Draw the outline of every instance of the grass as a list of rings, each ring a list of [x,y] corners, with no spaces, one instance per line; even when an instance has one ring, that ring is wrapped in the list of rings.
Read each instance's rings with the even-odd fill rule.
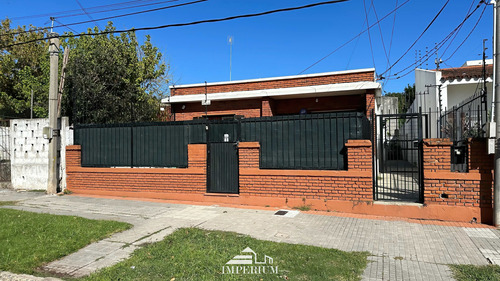
[[[0,201],[0,206],[5,206],[16,205],[17,203],[17,201]]]
[[[450,265],[453,272],[453,276],[456,280],[461,281],[471,281],[475,280],[488,281],[495,281],[500,280],[500,266],[496,265],[477,266],[473,265]]]
[[[311,210],[311,206],[309,205],[303,205],[294,207],[292,208],[295,209],[302,211],[307,211]]]
[[[115,232],[122,231],[129,228],[129,224],[120,222],[91,220],[72,216],[63,216],[28,212],[10,209],[0,209],[0,271],[8,271],[18,273],[34,274],[37,268],[48,262],[55,260],[76,251],[92,242],[100,240]]]
[[[222,280],[360,280],[360,276],[367,264],[367,252],[344,252],[339,250],[258,240],[245,235],[229,232],[200,230],[195,228],[184,228],[176,231],[162,241],[148,245],[135,251],[130,258],[111,267],[104,269],[85,278],[83,280]],[[264,275],[222,274],[222,267],[236,255],[242,255],[241,251],[248,246],[257,253],[259,261],[263,260],[264,254],[274,258],[273,266],[278,266],[278,274],[270,274]]]

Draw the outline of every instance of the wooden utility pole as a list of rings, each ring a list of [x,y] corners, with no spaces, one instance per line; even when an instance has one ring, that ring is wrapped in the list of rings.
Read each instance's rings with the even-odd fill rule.
[[[58,66],[59,46],[60,42],[57,33],[49,33],[50,41],[49,42],[50,68],[49,102],[49,128],[50,133],[47,136],[49,140],[49,164],[48,179],[47,194],[57,194],[58,178],[58,173],[57,169],[58,157],[59,131],[57,113],[58,115],[57,108],[58,100],[57,96],[58,88]]]

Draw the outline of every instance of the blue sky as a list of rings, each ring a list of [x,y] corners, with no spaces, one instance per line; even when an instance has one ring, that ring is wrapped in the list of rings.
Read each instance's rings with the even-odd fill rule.
[[[225,81],[229,80],[229,51],[228,36],[233,36],[232,80],[260,78],[278,76],[296,75],[352,38],[366,28],[365,4],[369,24],[375,23],[377,15],[381,18],[394,9],[397,3],[402,4],[406,0],[373,0],[374,11],[371,0],[351,0],[346,2],[258,17],[223,22],[140,32],[136,33],[141,40],[146,34],[150,34],[153,42],[164,55],[170,65],[173,83],[180,84]],[[411,0],[396,12],[395,25],[393,14],[370,30],[373,57],[367,32],[305,72],[314,73],[375,67],[378,74],[384,73],[388,67],[386,55],[390,50],[389,63],[394,63],[410,46],[446,2],[446,0]],[[309,4],[321,1],[291,0],[209,0],[202,3],[113,20],[118,29],[169,24],[216,18]],[[427,48],[431,49],[462,22],[472,4],[472,10],[480,1],[460,0],[451,0],[436,21],[411,50],[394,67],[392,73],[396,73],[415,62],[415,50],[425,54]],[[15,19],[20,17],[80,9],[76,0],[54,0],[38,1],[0,0],[0,18],[13,18],[13,25],[49,26],[48,17]],[[467,60],[481,59],[482,40],[487,38],[487,56],[492,57],[493,7],[489,4],[475,30],[456,53],[443,63],[441,67],[459,67]],[[447,59],[475,25],[483,9],[483,5],[470,18],[462,28],[442,58]],[[399,79],[383,80],[385,92],[402,91],[407,84],[414,84],[414,72]],[[93,19],[184,2],[180,1],[140,8],[103,13],[92,14]],[[79,0],[85,8],[124,2],[125,0],[107,1]],[[65,24],[88,20],[86,15],[71,17],[59,17],[59,21]],[[80,33],[95,24],[89,23],[71,27]],[[434,56],[420,67],[435,68]],[[57,28],[56,32],[63,33],[68,28]],[[98,22],[101,27],[105,26],[106,21]],[[147,3],[161,1],[142,0]],[[447,45],[438,52],[443,52]]]

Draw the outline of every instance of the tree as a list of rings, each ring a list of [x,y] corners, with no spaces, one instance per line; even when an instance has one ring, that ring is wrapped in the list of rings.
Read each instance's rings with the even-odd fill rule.
[[[0,118],[29,118],[31,105],[31,92],[33,91],[34,102],[33,103],[33,113],[34,117],[46,117],[48,112],[49,65],[48,41],[40,41],[33,43],[10,47],[4,47],[12,44],[29,41],[35,39],[43,38],[47,30],[39,30],[33,26],[19,26],[13,30],[10,26],[11,22],[8,18],[0,22]]]
[[[63,113],[76,123],[109,123],[151,121],[156,120],[159,112],[159,105],[168,80],[168,66],[163,60],[158,48],[152,45],[150,36],[148,34],[143,45],[138,44],[134,31],[118,35],[108,34],[75,37],[66,39],[61,45],[70,47],[70,57],[67,68],[67,79],[65,84],[63,104]],[[103,31],[115,31],[110,21]],[[87,33],[99,33],[97,26],[94,30],[89,29]]]
[[[405,87],[404,92],[391,92],[386,94],[385,96],[396,97],[398,98],[398,107],[399,113],[407,113],[408,110],[412,104],[415,98],[415,84],[411,85],[410,86],[409,84]]]
[[[76,37],[63,39],[61,43],[62,47],[69,46],[70,53],[62,104],[62,114],[70,117],[71,122],[84,123],[105,123],[147,121],[158,120],[159,104],[168,83],[168,66],[163,60],[162,54],[151,42],[151,37],[147,35],[143,44],[139,44],[134,32],[127,33]],[[47,39],[10,47],[5,47],[14,44],[44,38],[48,31],[31,26],[22,26],[12,29],[10,20],[4,19],[0,26],[0,118],[30,118],[31,94],[33,90],[34,101],[33,112],[34,117],[48,117],[48,98],[50,69]],[[110,21],[104,31],[115,31]],[[89,29],[87,33],[100,33],[99,28]],[[60,52],[60,65],[62,61],[62,52]]]

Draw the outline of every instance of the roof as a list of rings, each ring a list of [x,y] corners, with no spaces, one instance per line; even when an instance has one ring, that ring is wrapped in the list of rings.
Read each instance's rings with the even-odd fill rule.
[[[259,90],[215,93],[203,94],[197,94],[173,96],[163,99],[162,98],[162,103],[173,103],[196,102],[200,102],[206,99],[211,100],[231,100],[248,99],[264,97],[270,97],[278,99],[298,97],[318,97],[325,96],[348,95],[361,94],[368,90],[378,90],[375,94],[380,95],[381,84],[376,82],[370,82],[362,82],[342,83],[323,85],[286,88]]]
[[[358,73],[365,72],[375,72],[375,68],[367,68],[363,69],[359,69],[340,71],[328,72],[309,74],[286,76],[273,77],[252,79],[240,80],[227,81],[206,83],[189,84],[179,85],[172,85],[168,87],[171,89],[185,88],[194,87],[200,87],[221,85],[238,84],[244,83],[261,82],[267,81],[282,80],[302,78],[309,78],[322,76],[326,76],[337,75]]]
[[[472,65],[474,66],[469,66],[453,68],[440,69],[442,74],[441,81],[449,80],[449,81],[466,79],[466,80],[482,78],[483,76],[483,65]],[[493,65],[487,63],[486,68],[486,77],[492,77],[493,71]]]

